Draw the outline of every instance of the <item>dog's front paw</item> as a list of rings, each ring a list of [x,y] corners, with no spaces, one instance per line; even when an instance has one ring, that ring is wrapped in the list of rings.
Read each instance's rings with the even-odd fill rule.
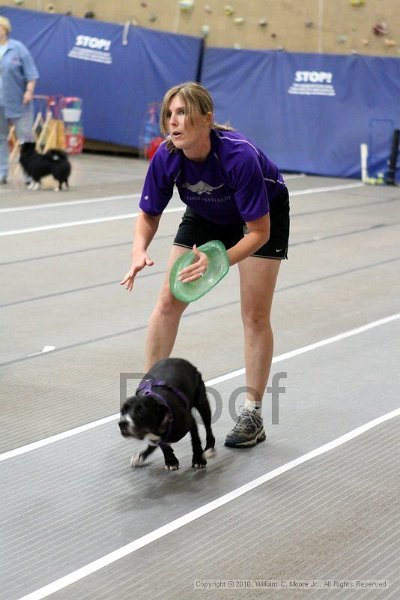
[[[164,455],[165,466],[165,470],[170,471],[174,471],[179,469],[179,461],[176,457],[172,448],[168,444],[167,444],[160,445]]]
[[[145,461],[145,458],[143,458],[143,454],[141,453],[137,453],[131,457],[130,464],[131,468],[135,468],[143,465]]]
[[[170,471],[174,471],[179,469],[179,463],[178,459],[174,456],[165,461],[165,470]]]

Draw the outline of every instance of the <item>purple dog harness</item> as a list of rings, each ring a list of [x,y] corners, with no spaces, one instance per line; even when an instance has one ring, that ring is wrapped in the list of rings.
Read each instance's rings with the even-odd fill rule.
[[[139,392],[144,396],[151,395],[159,400],[162,405],[166,407],[169,415],[168,422],[168,429],[161,438],[161,440],[158,445],[166,444],[170,443],[173,430],[174,415],[172,410],[166,399],[153,390],[154,387],[161,387],[171,391],[182,400],[187,409],[190,410],[190,403],[186,395],[180,390],[174,386],[169,384],[163,380],[155,380],[147,379],[142,381],[136,391],[138,394]]]

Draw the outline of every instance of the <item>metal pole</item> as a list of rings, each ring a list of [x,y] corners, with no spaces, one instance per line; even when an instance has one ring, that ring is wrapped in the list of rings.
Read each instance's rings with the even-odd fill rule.
[[[368,183],[368,145],[364,143],[360,145],[361,163],[361,178],[364,183]]]

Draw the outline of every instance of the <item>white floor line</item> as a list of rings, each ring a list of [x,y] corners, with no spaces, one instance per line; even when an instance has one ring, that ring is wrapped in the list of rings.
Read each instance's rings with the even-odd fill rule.
[[[341,436],[269,472],[194,510],[157,529],[80,568],[37,590],[24,596],[18,600],[41,600],[73,584],[148,545],[168,535],[257,488],[269,481],[281,475],[358,437],[371,429],[400,415],[400,408],[390,412],[364,424]]]
[[[118,419],[120,414],[117,413],[101,419],[63,432],[18,448],[0,454],[0,462],[19,456],[46,446],[51,444],[85,432]],[[274,364],[328,345],[365,332],[369,330],[392,322],[400,318],[400,313],[398,313],[378,320],[325,339],[274,357],[272,363]],[[245,371],[243,368],[215,378],[204,383],[209,387],[234,378],[243,375]]]
[[[123,199],[129,199],[140,198],[141,194],[139,193],[133,193],[131,194],[119,195],[104,197],[100,197],[88,199],[83,199],[74,201],[66,202],[57,202],[45,204],[46,203],[41,204],[21,206],[4,208],[0,209],[0,213],[15,212],[33,210],[53,208],[68,207],[85,204],[89,204],[102,202],[113,201]]]
[[[87,225],[132,218],[136,217],[140,213],[129,213],[120,215],[105,217],[54,224],[45,226],[41,226],[0,232],[0,237],[45,231],[69,227]],[[290,193],[291,197],[310,194],[337,191],[356,188],[365,186],[363,183],[355,183],[336,186],[306,189],[294,191]],[[17,207],[13,209],[3,209],[4,211],[19,210],[27,210],[31,208],[41,208],[46,209],[53,205],[42,204],[35,207]],[[183,205],[177,208],[164,210],[164,213],[173,212],[179,212],[184,210],[185,206]],[[76,201],[75,204],[87,203],[106,200],[100,198],[96,199]],[[74,203],[64,203],[65,206],[70,206]],[[132,198],[140,196],[137,194],[132,194]],[[119,197],[109,197],[109,199],[114,199]],[[53,204],[56,206],[61,206],[61,204]],[[120,195],[120,198],[125,197]]]
[[[297,173],[287,174],[283,173],[283,175],[285,182],[289,180],[300,178],[304,178],[308,176],[304,173]]]
[[[351,184],[345,184],[336,186],[316,188],[312,188],[312,193],[321,193],[333,191],[337,191],[357,188],[366,186],[361,182]],[[311,194],[310,190],[304,189],[306,190],[299,190],[290,193],[290,196],[297,196]]]
[[[68,222],[44,226],[41,226],[23,229],[0,232],[0,237],[22,234],[33,233],[42,231],[46,231],[77,226],[108,222],[126,219],[136,218],[141,212],[136,212],[134,213],[130,213],[102,218],[97,218],[85,220]],[[163,214],[179,212],[183,212],[185,206],[173,208],[163,210]]]

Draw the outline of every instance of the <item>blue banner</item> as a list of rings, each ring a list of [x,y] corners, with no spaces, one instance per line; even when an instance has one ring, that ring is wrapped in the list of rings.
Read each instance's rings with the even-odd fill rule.
[[[83,127],[84,137],[139,148],[149,104],[160,101],[168,88],[182,81],[195,79],[201,45],[201,38],[160,32],[138,27],[118,25],[64,15],[49,14],[33,11],[1,7],[1,14],[10,19],[12,26],[11,36],[26,44],[34,57],[40,76],[35,93],[52,96],[80,97],[83,101]]]
[[[342,177],[360,177],[360,143],[369,144],[369,173],[374,177],[378,171],[386,172],[393,130],[400,127],[400,63],[399,59],[358,56],[321,55],[267,51],[235,50],[211,48],[206,51],[203,69],[203,82],[214,95],[217,121],[230,121],[231,125],[251,138],[284,170]]]
[[[360,177],[360,144],[365,143],[369,146],[369,174],[373,177],[386,170],[390,152],[393,130],[400,128],[400,60],[396,58],[295,53],[210,48],[205,51],[201,80],[211,91],[215,100],[217,121],[227,121],[255,141],[283,170],[338,177]],[[9,18],[13,26],[12,36],[24,42],[30,49],[40,72],[36,93],[53,96],[81,97],[83,101],[83,124],[85,136],[92,139],[139,148],[145,131],[149,106],[160,101],[168,88],[180,82],[195,79],[202,50],[202,40],[197,38],[67,16],[3,7],[1,13]]]

